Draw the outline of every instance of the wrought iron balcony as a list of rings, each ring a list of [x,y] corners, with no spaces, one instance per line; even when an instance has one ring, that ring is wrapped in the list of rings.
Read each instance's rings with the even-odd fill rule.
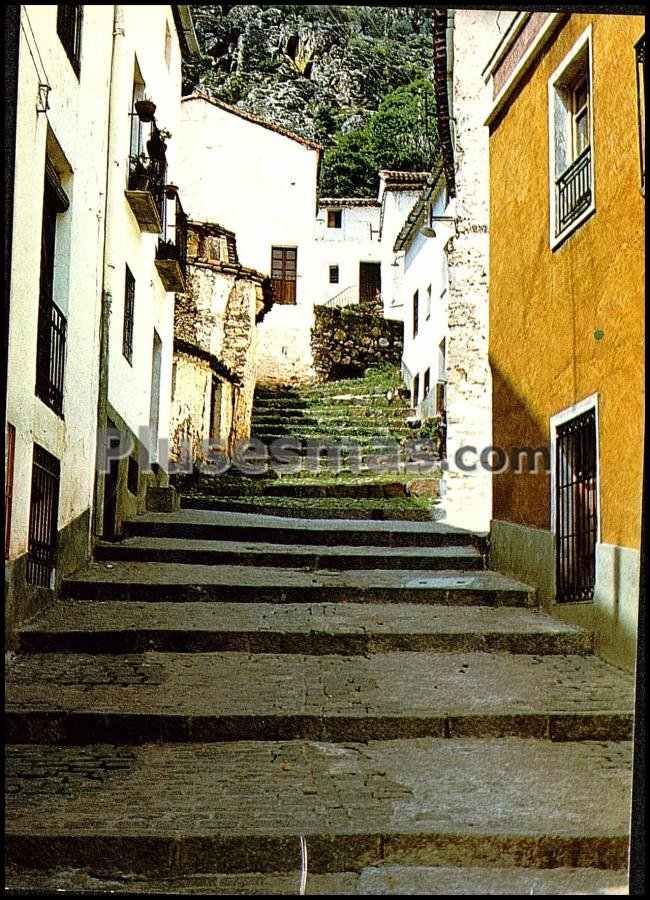
[[[156,267],[167,291],[184,291],[187,266],[187,220],[176,187],[171,185],[166,188],[162,209],[162,236],[158,243],[156,255]]]
[[[63,417],[63,402],[67,325],[67,319],[53,302],[42,304],[39,308],[35,394],[58,415]]]
[[[592,200],[592,179],[591,148],[587,147],[556,181],[555,209],[556,214],[555,233],[556,237],[560,235],[584,212],[589,208]]]
[[[142,232],[161,234],[164,215],[166,172],[166,160],[148,157],[144,154],[129,157],[129,171],[128,186],[125,194]]]

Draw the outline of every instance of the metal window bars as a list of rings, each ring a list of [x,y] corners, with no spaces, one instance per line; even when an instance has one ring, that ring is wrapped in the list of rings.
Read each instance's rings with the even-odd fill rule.
[[[51,588],[55,568],[57,540],[60,473],[60,463],[58,459],[35,443],[33,450],[32,478],[30,504],[29,532],[26,577],[30,584],[41,587]]]
[[[591,149],[588,145],[556,181],[555,210],[556,219],[555,226],[555,232],[556,238],[577,219],[590,206],[592,198],[592,170]]]

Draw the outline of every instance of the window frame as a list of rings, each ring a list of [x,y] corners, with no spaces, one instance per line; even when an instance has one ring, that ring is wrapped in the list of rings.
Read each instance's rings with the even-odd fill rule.
[[[131,366],[133,366],[133,345],[136,281],[128,264],[125,264],[125,278],[124,297],[123,320],[122,349],[122,355]]]
[[[340,282],[340,268],[338,264],[329,265],[329,284],[338,285]]]
[[[419,330],[419,289],[416,289],[413,295],[412,301],[413,323],[413,330],[412,332],[413,338],[417,337]]]
[[[80,75],[82,44],[83,20],[83,5],[63,4],[57,4],[57,21],[56,25],[57,35],[76,76],[79,80]],[[68,12],[73,9],[75,10],[74,32],[71,46],[67,40],[67,34],[63,27],[62,9]]]
[[[548,132],[549,150],[548,154],[549,210],[549,244],[552,251],[556,249],[594,213],[596,208],[595,151],[594,145],[593,52],[592,25],[589,24],[550,76],[547,83],[548,99]],[[590,204],[556,235],[556,184],[561,175],[556,175],[556,135],[554,115],[556,95],[563,89],[562,82],[568,70],[586,48],[587,64],[589,135],[591,191]],[[571,132],[568,136],[572,158],[566,172],[578,157],[574,155],[575,146],[574,127],[574,92],[579,84],[579,80],[568,89],[571,96],[570,124]]]
[[[327,227],[334,229],[342,229],[342,217],[343,209],[327,209]],[[331,224],[333,220],[334,224]]]

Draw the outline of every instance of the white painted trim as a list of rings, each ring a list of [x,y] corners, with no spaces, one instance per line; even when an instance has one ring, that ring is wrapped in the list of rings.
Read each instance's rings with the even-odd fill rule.
[[[531,12],[520,11],[515,15],[481,73],[484,80],[487,83],[505,57],[514,42],[531,16]]]
[[[592,26],[590,23],[551,75],[547,81],[548,104],[548,137],[549,143],[548,166],[549,196],[549,246],[553,251],[588,218],[595,212],[596,181],[595,174],[594,117],[594,95]],[[555,218],[556,214],[555,193],[556,180],[555,173],[555,157],[554,110],[555,86],[571,63],[584,47],[586,43],[588,48],[589,82],[589,99],[591,170],[591,203],[585,211],[559,234],[555,236]]]
[[[597,392],[550,417],[549,421],[550,437],[550,475],[551,483],[550,487],[551,503],[551,532],[555,537],[556,531],[556,508],[557,504],[556,489],[556,430],[558,426],[574,418],[591,409],[595,409],[596,447],[596,487],[597,509],[597,544],[601,543],[601,513],[600,490],[600,465],[599,442],[599,394]]]
[[[565,13],[552,13],[548,17],[531,43],[498,94],[494,99],[489,112],[483,125],[490,125],[504,106],[536,58],[550,38],[554,30]]]

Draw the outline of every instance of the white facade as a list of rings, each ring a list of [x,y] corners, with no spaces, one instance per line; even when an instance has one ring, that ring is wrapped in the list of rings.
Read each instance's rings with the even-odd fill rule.
[[[109,205],[107,223],[107,249],[104,275],[106,292],[110,297],[108,404],[137,438],[141,428],[155,423],[151,395],[155,338],[159,338],[160,372],[154,406],[158,405],[158,423],[168,423],[173,342],[173,294],[166,291],[154,264],[159,235],[143,232],[125,197],[131,141],[131,112],[136,66],[145,84],[144,92],[156,103],[156,123],[171,132],[167,153],[168,183],[178,183],[177,147],[179,139],[179,114],[181,91],[181,52],[170,6],[125,5],[117,8],[116,39],[112,76]],[[130,363],[123,353],[125,275],[127,265],[135,280],[132,359]],[[165,62],[165,44],[171,38],[170,63]]]
[[[196,221],[217,222],[237,234],[239,259],[242,265],[270,274],[272,247],[296,249],[296,304],[274,305],[259,329],[260,353],[260,377],[281,380],[304,379],[312,376],[310,339],[315,291],[319,284],[313,268],[313,242],[320,147],[214,100],[193,94],[183,100],[178,147],[179,159],[179,184],[186,213]]]
[[[404,335],[403,374],[411,392],[413,406],[420,417],[425,418],[436,413],[436,383],[446,384],[446,348],[448,309],[447,303],[448,279],[445,245],[450,235],[450,223],[434,222],[435,237],[423,232],[422,226],[427,226],[432,222],[427,212],[436,218],[444,214],[446,199],[444,183],[440,179],[429,201],[422,204],[422,215],[416,218],[404,241],[404,272],[401,287],[401,301],[404,311]]]
[[[380,204],[374,200],[357,201],[344,198],[322,199],[319,204],[314,237],[313,261],[314,303],[319,304],[331,301],[339,306],[359,302],[360,264],[364,262],[381,265],[383,248],[380,242]],[[328,223],[328,215],[330,213],[340,213],[340,228]],[[336,281],[332,281],[332,268],[336,269]]]
[[[173,299],[162,287],[154,261],[157,236],[141,234],[126,199],[135,59],[158,106],[158,122],[174,132],[180,97],[181,54],[175,19],[182,16],[190,28],[186,7],[89,5],[23,5],[21,11],[17,100],[6,434],[13,443],[13,468],[5,475],[13,485],[6,574],[7,618],[9,629],[41,604],[63,574],[82,565],[90,554],[97,487],[96,470],[99,405],[108,365],[108,402],[133,432],[150,422],[152,370],[161,393],[159,421],[168,419]],[[125,368],[121,355],[124,273],[127,262],[137,280],[133,365]],[[47,487],[33,488],[34,458],[44,458],[48,466]],[[152,368],[153,328],[159,331],[163,349],[160,368]],[[103,320],[111,308],[108,361],[103,358]],[[34,510],[43,534],[30,534],[30,514]],[[42,543],[47,544],[47,564],[38,561]],[[35,567],[42,573],[37,582],[32,574]]]
[[[96,441],[99,328],[101,285],[101,257],[98,253],[103,231],[108,100],[112,21],[112,6],[86,6],[79,78],[75,72],[58,35],[56,5],[26,5],[21,8],[16,136],[16,155],[8,360],[7,421],[15,430],[15,443],[8,565],[27,555],[34,443],[61,462],[57,531],[77,526],[88,553],[90,520],[87,514],[92,503]],[[62,416],[35,394],[41,265],[41,243],[46,157],[50,160],[69,199],[69,207],[56,216],[56,232],[53,300],[67,321]],[[39,84],[49,85],[49,91],[39,90]]]

